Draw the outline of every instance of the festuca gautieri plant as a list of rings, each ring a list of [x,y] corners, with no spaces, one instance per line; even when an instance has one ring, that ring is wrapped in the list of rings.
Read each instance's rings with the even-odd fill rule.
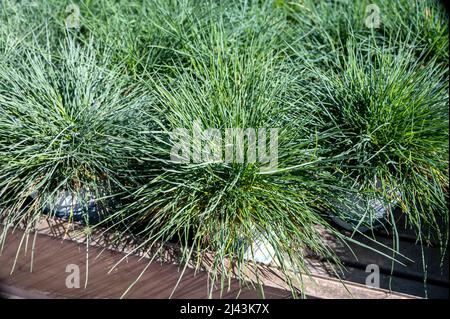
[[[445,251],[448,238],[448,124],[448,71],[440,62],[440,57],[424,60],[410,44],[399,45],[394,50],[392,46],[379,46],[369,41],[356,44],[352,41],[347,44],[347,57],[335,56],[336,67],[328,71],[314,67],[309,70],[315,79],[312,90],[314,96],[312,100],[319,114],[321,130],[335,130],[328,143],[334,147],[330,154],[346,154],[335,168],[335,174],[355,187],[357,191],[383,199],[385,203],[392,203],[392,210],[397,205],[405,216],[407,225],[415,230],[419,241],[437,240]],[[397,228],[405,225],[398,225],[389,209],[386,218],[394,234]],[[360,216],[361,220],[368,212],[362,211]]]
[[[391,213],[394,206],[401,208],[409,226],[413,226],[422,242],[435,238],[446,244],[448,211],[448,69],[448,17],[435,0],[389,1],[365,1],[198,1],[193,0],[91,1],[25,1],[3,0],[0,15],[0,216],[8,229],[24,224],[30,232],[43,214],[91,224],[104,220],[98,227],[122,244],[130,237],[162,251],[164,244],[177,243],[181,251],[181,269],[189,266],[210,271],[210,293],[218,285],[225,289],[231,277],[263,283],[262,259],[280,268],[295,296],[303,292],[302,280],[309,273],[307,255],[321,256],[340,266],[323,233],[330,233],[339,240],[345,240],[328,217],[355,218],[355,229],[371,228],[378,218],[372,203],[386,203],[383,225],[395,234],[400,226]],[[242,160],[226,161],[226,129],[243,130],[244,146],[252,144],[251,129],[256,133],[256,158],[245,150]],[[220,156],[211,158],[202,151],[222,144]],[[180,150],[181,158],[173,157],[173,147],[181,140],[189,146]],[[259,161],[260,141],[265,141],[267,157]]]
[[[81,46],[69,39],[57,49],[52,49],[35,46],[34,50],[21,51],[22,58],[11,63],[2,60],[0,67],[0,215],[6,226],[3,231],[4,236],[10,228],[25,224],[30,232],[42,215],[56,216],[89,224],[95,223],[118,203],[114,197],[126,191],[126,187],[132,183],[132,170],[136,163],[134,157],[138,150],[143,116],[141,111],[148,100],[145,93],[120,74],[120,70],[103,69],[109,56],[107,52],[98,52],[93,44]]]
[[[370,36],[380,44],[384,43],[392,47],[402,44],[410,47],[415,54],[425,60],[429,59],[448,67],[449,38],[448,33],[448,15],[442,2],[437,0],[400,0],[396,1],[382,0],[375,2],[368,0],[354,1],[350,0],[336,1],[321,1],[307,0],[299,2],[283,0],[276,0],[275,10],[284,12],[286,23],[284,29],[288,52],[301,50],[301,55],[292,54],[303,59],[323,64],[325,68],[333,67],[333,63],[329,64],[337,51],[346,56],[346,41],[365,41]]]
[[[186,267],[208,270],[210,282],[209,289],[210,297],[217,286],[222,291],[226,290],[231,279],[252,280],[258,284],[263,282],[264,274],[257,256],[263,250],[272,264],[280,269],[294,296],[304,293],[303,280],[310,273],[305,256],[313,254],[339,263],[324,236],[324,231],[331,233],[339,240],[344,238],[322,216],[323,207],[329,206],[337,187],[336,180],[324,167],[330,167],[332,159],[323,159],[322,135],[310,130],[308,113],[292,122],[289,95],[294,77],[280,64],[276,55],[263,49],[268,39],[254,33],[248,34],[243,46],[235,45],[236,35],[242,35],[222,27],[219,23],[202,32],[186,51],[190,58],[190,66],[177,68],[172,79],[164,77],[154,80],[155,101],[148,110],[153,122],[158,124],[151,138],[142,143],[143,161],[149,163],[142,185],[134,193],[125,209],[111,216],[111,220],[118,219],[143,240],[142,245],[161,251],[166,243],[176,243],[180,250],[181,279]],[[246,151],[258,143],[256,155],[265,147],[271,160],[261,160]],[[239,144],[236,137],[227,141],[226,133],[231,129],[242,129],[244,144]],[[226,149],[231,145],[245,145],[242,160],[238,160],[237,149],[232,150],[227,161]],[[247,129],[253,129],[257,137],[252,141]],[[266,136],[258,135],[261,129],[265,130]],[[118,236],[128,236],[126,230]]]

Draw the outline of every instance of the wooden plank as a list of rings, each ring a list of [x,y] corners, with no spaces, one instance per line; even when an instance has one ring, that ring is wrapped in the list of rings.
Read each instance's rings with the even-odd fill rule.
[[[142,269],[147,266],[148,261],[135,256],[129,256],[128,261],[120,264],[116,270],[109,274],[110,267],[122,258],[122,254],[112,251],[107,251],[100,254],[102,248],[96,247],[90,247],[90,257],[100,256],[89,261],[89,275],[88,286],[84,287],[86,264],[84,246],[72,241],[63,241],[44,235],[39,235],[36,244],[35,259],[33,263],[33,273],[30,273],[30,250],[26,255],[23,249],[19,253],[15,267],[14,272],[10,274],[19,244],[23,234],[20,230],[10,235],[0,258],[0,287],[4,295],[21,295],[27,298],[39,298],[43,296],[55,298],[119,298],[127,288],[139,275]],[[126,297],[131,298],[169,298],[178,280],[180,273],[177,265],[153,263]],[[195,274],[192,269],[187,269],[179,286],[175,291],[173,298],[207,298],[207,274],[203,272]],[[223,294],[221,298],[236,298],[241,294],[249,298],[260,298],[260,291],[249,288],[240,289],[236,281],[232,281],[230,289]],[[81,283],[81,288],[69,288],[65,285],[68,274],[65,267],[70,264],[74,264],[80,267]],[[269,288],[266,292],[266,298],[289,297],[289,292],[281,289]],[[213,296],[219,298],[219,290],[215,289]]]
[[[405,212],[404,214],[398,206],[394,211],[394,218],[396,222],[397,230],[400,241],[404,242],[417,243],[417,237],[415,231],[408,225]],[[434,231],[430,231],[427,227],[424,227],[423,232],[426,233],[430,233],[430,237],[429,244],[434,247],[441,247],[440,243]],[[392,238],[392,231],[387,228],[380,228],[374,232],[379,236],[383,236],[387,238]],[[448,224],[448,220],[447,223],[441,219],[437,224],[442,225]],[[438,215],[436,218],[440,218]],[[442,230],[445,231],[444,227]]]
[[[399,240],[399,254],[393,254],[393,239],[384,232],[375,231],[374,234],[356,235],[353,238],[367,247],[351,242],[344,244],[338,241],[329,233],[323,231],[323,237],[344,264],[345,268],[340,274],[340,278],[353,282],[364,284],[368,274],[365,270],[368,265],[378,265],[380,272],[380,284],[381,288],[428,298],[448,298],[449,290],[449,272],[448,251],[447,249],[442,257],[442,250],[440,246],[422,246],[417,241],[407,240]],[[323,262],[315,261],[314,271],[318,271],[323,275],[337,278],[336,274]],[[410,236],[410,230],[399,227],[400,238],[406,233]],[[426,269],[425,273],[422,261],[422,250]],[[342,231],[350,237],[350,232]],[[397,262],[393,262],[392,258],[394,258]]]
[[[0,299],[49,299],[49,297],[39,291],[30,290],[26,290],[0,283]]]
[[[448,250],[443,256],[439,247],[424,247],[418,244],[408,241],[400,241],[398,249],[400,254],[393,254],[392,250],[393,244],[392,239],[378,236],[373,237],[376,243],[369,239],[357,234],[354,239],[395,259],[395,261],[388,257],[382,255],[369,249],[354,243],[348,243],[349,247],[342,245],[336,245],[336,251],[348,270],[343,273],[343,277],[347,280],[363,283],[367,275],[365,272],[366,267],[371,264],[375,264],[379,267],[381,275],[380,280],[380,287],[387,289],[389,287],[396,291],[412,294],[423,297],[436,298],[447,298],[448,294],[449,280],[449,269]],[[423,258],[426,268],[422,262],[422,253]],[[381,244],[389,248],[382,247]]]
[[[428,284],[425,287],[423,282],[415,280],[400,277],[387,275],[380,271],[380,288],[408,294],[420,297],[425,297],[435,299],[447,299],[449,291],[448,287],[437,285]],[[368,273],[363,269],[347,266],[346,269],[342,277],[346,280],[363,284],[367,277]]]
[[[67,224],[61,222],[55,227],[49,227],[46,221],[39,226],[38,245],[36,249],[33,276],[29,272],[29,256],[26,258],[21,254],[15,271],[12,276],[8,276],[7,265],[11,266],[21,236],[19,231],[8,238],[9,242],[6,247],[6,251],[0,259],[2,266],[0,270],[0,282],[26,289],[40,289],[45,288],[45,292],[54,297],[83,298],[93,297],[98,298],[115,298],[119,297],[147,264],[145,259],[141,260],[138,256],[147,256],[143,252],[127,257],[128,261],[120,264],[118,269],[111,274],[107,275],[107,269],[120,260],[124,254],[112,248],[105,250],[109,243],[102,234],[93,234],[90,248],[89,277],[93,282],[85,289],[78,290],[68,289],[63,286],[67,274],[63,271],[68,263],[77,263],[84,274],[85,266],[85,253],[84,236],[80,229],[67,230]],[[300,286],[308,298],[412,298],[412,296],[379,289],[369,288],[364,285],[349,282],[345,282],[345,288],[341,281],[332,278],[324,273],[315,272],[310,276],[302,275],[303,286]],[[167,263],[176,259],[176,254],[167,249],[166,259],[163,265],[154,263],[149,268],[127,297],[136,297],[168,298],[179,276],[178,265]],[[174,297],[179,298],[206,298],[207,274],[201,272],[195,275],[193,269],[188,269],[179,287],[175,292]],[[269,267],[261,266],[264,270],[264,283],[268,292],[265,298],[287,298],[289,293],[280,273],[276,267]],[[234,298],[238,296],[248,296],[261,297],[258,290],[246,288],[239,291],[237,282],[232,280],[232,287],[222,298]],[[61,241],[61,237],[65,232],[70,240]],[[124,249],[129,251],[133,250],[132,245]],[[213,296],[218,297],[218,289]]]

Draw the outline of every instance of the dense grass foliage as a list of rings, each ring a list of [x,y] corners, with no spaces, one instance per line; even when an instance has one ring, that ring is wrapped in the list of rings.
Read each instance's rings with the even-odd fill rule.
[[[92,200],[103,221],[91,227],[114,229],[117,241],[133,235],[150,247],[161,247],[160,243],[176,242],[181,249],[181,269],[192,263],[197,269],[209,267],[211,282],[225,289],[229,278],[250,279],[247,266],[261,279],[260,264],[250,261],[255,258],[254,242],[265,242],[295,296],[302,292],[302,273],[308,273],[305,256],[310,253],[340,265],[324,236],[325,231],[341,241],[348,240],[330,220],[330,216],[344,219],[350,215],[359,225],[371,228],[376,222],[373,200],[382,201],[387,211],[385,226],[394,237],[399,226],[391,211],[397,205],[421,242],[438,240],[445,249],[448,238],[448,15],[438,1],[377,1],[380,19],[377,28],[371,28],[369,1],[296,1],[144,0],[140,1],[84,0],[71,2],[2,0],[0,10],[0,216],[11,229],[24,222],[31,231],[42,214],[54,214],[67,194],[84,208],[83,219],[91,225]],[[174,132],[182,128],[192,137],[200,129],[203,146],[227,148],[227,141],[214,139],[205,129],[214,129],[223,134],[229,129],[277,129],[276,165],[266,170],[267,162],[252,161],[246,152],[243,162],[228,162],[210,157],[205,161],[177,162],[172,156]],[[79,9],[79,18],[68,20]],[[195,141],[187,150],[195,150]]]
[[[80,190],[89,191],[97,198],[108,197],[121,190],[131,179],[128,173],[135,164],[133,158],[139,150],[138,142],[140,138],[139,121],[143,120],[142,109],[148,102],[143,92],[132,87],[129,82],[115,71],[104,69],[105,61],[98,61],[95,56],[98,52],[91,46],[82,48],[70,41],[61,46],[58,54],[49,54],[47,50],[27,51],[19,62],[13,64],[3,63],[0,69],[0,99],[1,103],[0,136],[2,147],[0,151],[0,190],[3,205],[7,207],[7,220],[14,224],[26,218],[36,219],[45,207],[52,207],[57,201],[63,191],[80,195]]]
[[[434,60],[424,64],[417,59],[412,49],[403,49],[393,52],[387,47],[371,47],[368,52],[349,42],[347,49],[348,53],[345,62],[336,57],[338,72],[329,72],[310,69],[318,79],[312,86],[314,105],[319,106],[318,115],[323,121],[319,126],[319,131],[331,128],[337,132],[327,142],[334,146],[331,154],[346,154],[336,171],[364,191],[378,193],[388,201],[399,202],[404,213],[408,215],[407,219],[416,229],[418,234],[422,235],[421,228],[430,226],[445,247],[447,241],[448,217],[447,213],[448,167],[448,71],[439,66],[439,62]]]
[[[142,161],[149,163],[149,167],[159,167],[159,171],[149,170],[148,175],[155,175],[136,191],[133,203],[125,208],[125,212],[138,212],[134,222],[128,222],[136,227],[148,223],[140,232],[151,246],[160,241],[169,241],[175,238],[182,248],[184,260],[194,259],[200,267],[212,251],[212,278],[214,282],[219,278],[222,285],[229,276],[237,272],[238,279],[246,279],[246,273],[241,273],[247,248],[257,239],[268,242],[274,250],[274,258],[283,269],[288,265],[295,271],[307,272],[304,257],[305,250],[332,259],[333,253],[326,244],[321,229],[331,229],[321,214],[321,209],[326,205],[337,185],[333,184],[333,176],[319,166],[327,165],[327,159],[320,158],[323,151],[318,144],[322,134],[315,134],[306,124],[307,118],[294,123],[290,119],[290,109],[284,98],[291,89],[290,75],[278,67],[272,51],[263,49],[264,43],[254,34],[247,41],[252,44],[245,49],[237,48],[232,44],[235,34],[228,34],[220,22],[211,28],[208,37],[195,39],[189,55],[191,59],[189,68],[179,70],[173,83],[164,85],[167,81],[154,85],[157,101],[151,111],[159,127],[155,134],[154,141],[144,146],[150,155]],[[189,162],[181,165],[171,160],[170,135],[176,128],[185,128],[194,136],[197,125],[199,129],[216,128],[223,134],[226,128],[278,128],[278,167],[269,171],[262,169],[270,163],[253,162],[245,163],[225,163],[214,157],[204,163]],[[207,54],[210,47],[215,47],[215,55]],[[223,262],[228,259],[232,264]],[[207,135],[203,139],[208,143]]]

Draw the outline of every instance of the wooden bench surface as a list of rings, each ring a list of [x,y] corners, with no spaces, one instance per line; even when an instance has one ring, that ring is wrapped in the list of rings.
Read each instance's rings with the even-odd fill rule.
[[[108,275],[108,270],[124,256],[112,250],[104,250],[99,247],[89,247],[89,254],[92,258],[86,259],[86,246],[69,240],[61,241],[56,238],[40,234],[37,238],[35,248],[32,273],[30,272],[31,262],[31,249],[29,245],[26,252],[23,245],[17,257],[17,262],[12,273],[11,272],[22,237],[23,231],[16,231],[8,237],[7,242],[0,258],[0,292],[6,297],[41,298],[120,298],[128,287],[148,264],[145,259],[141,259],[136,256],[129,256],[126,261],[122,262]],[[180,273],[177,265],[167,263],[161,264],[156,262],[151,264],[137,283],[125,297],[130,298],[169,298],[178,280]],[[187,269],[178,287],[174,292],[172,298],[207,298],[207,275],[203,272],[194,273],[193,269]],[[224,291],[222,298],[261,298],[260,292],[250,287],[240,290],[237,280],[232,280],[229,288]],[[66,272],[66,266],[72,264],[79,266],[81,288],[66,288],[66,277],[71,274]],[[267,286],[265,290],[265,298],[287,298],[291,296],[288,291]],[[89,265],[88,270],[88,284],[84,289],[87,259]],[[215,298],[220,297],[219,290],[215,289],[213,294]]]
[[[108,234],[98,232],[92,235],[87,259],[85,237],[82,226],[71,225],[61,220],[43,219],[39,225],[34,254],[31,263],[33,235],[24,236],[24,230],[18,229],[9,235],[0,258],[0,292],[8,296],[67,298],[119,298],[148,264],[144,250],[132,251],[137,244],[131,242],[121,242],[120,247],[112,243]],[[411,297],[448,298],[449,281],[448,250],[443,257],[439,246],[435,243],[428,247],[423,247],[416,242],[412,233],[406,229],[399,229],[399,255],[392,256],[401,263],[393,263],[391,259],[353,243],[348,243],[348,247],[333,240],[331,236],[327,240],[334,248],[346,267],[340,275],[345,281],[345,288],[335,273],[323,262],[312,257],[308,259],[311,275],[303,278],[304,289],[307,297],[312,298],[406,298]],[[171,295],[180,275],[180,270],[176,263],[176,257],[167,250],[164,262],[153,262],[125,297],[134,298],[167,298]],[[207,272],[196,272],[188,267],[172,298],[207,298],[208,284]],[[270,268],[265,279],[265,298],[289,298],[290,294],[276,269]],[[214,290],[213,297],[230,298],[258,298],[262,296],[259,290],[251,286],[240,289],[237,280],[232,281],[221,297],[218,288]],[[89,264],[88,271],[88,284],[86,289],[70,289],[66,287],[65,282],[67,275],[65,268],[68,264],[75,264],[80,267],[82,284],[84,284],[87,260]],[[366,267],[370,264],[377,264],[380,270],[380,289],[369,288],[364,285],[367,277]],[[382,247],[371,239],[356,234],[355,239],[390,256],[392,252],[387,248]],[[377,242],[392,248],[392,236],[381,229],[373,234]],[[108,275],[108,271],[126,256],[126,261],[121,263]],[[13,272],[11,272],[17,254],[17,261]],[[427,266],[426,272],[423,266],[422,257]],[[127,257],[123,252],[134,253]],[[33,263],[33,273],[29,272]]]
[[[353,282],[364,283],[367,275],[365,271],[368,264],[375,264],[379,266],[381,275],[380,282],[381,288],[428,298],[449,298],[449,259],[448,248],[443,251],[437,242],[432,242],[426,246],[419,243],[411,229],[405,227],[404,217],[397,209],[395,216],[398,222],[399,254],[392,255],[393,236],[383,229],[378,230],[371,234],[366,234],[369,238],[359,235],[355,235],[355,239],[392,257],[399,262],[394,262],[389,258],[353,243],[349,243],[349,248],[341,245],[335,249],[346,266],[346,270],[341,277]],[[381,244],[389,248],[384,248]]]
[[[207,298],[208,284],[207,273],[187,268],[176,290],[172,292],[180,276],[180,268],[168,258],[163,262],[154,262],[149,266],[144,254],[136,252],[128,257],[123,252],[127,248],[108,245],[105,234],[93,236],[89,246],[88,259],[83,234],[79,229],[68,229],[66,222],[50,220],[53,227],[49,227],[48,220],[43,220],[36,238],[35,250],[33,255],[31,249],[34,235],[24,236],[23,230],[18,229],[8,235],[0,260],[0,290],[3,296],[30,298],[119,298],[141,273],[144,268],[148,268],[130,291],[126,294],[126,298],[168,298],[173,293],[172,298]],[[345,284],[333,276],[320,261],[310,259],[311,276],[303,276],[304,290],[307,298],[413,298],[410,290],[411,284],[403,280],[403,293],[383,289],[369,288],[364,285],[367,274],[364,269],[350,266],[344,274]],[[290,294],[276,269],[270,268],[264,281],[264,298],[290,298]],[[249,285],[240,289],[237,280],[232,280],[221,296],[218,288],[213,291],[213,298],[262,298],[261,292],[257,288]],[[66,288],[66,279],[69,274],[65,271],[68,264],[79,265],[81,277],[81,288]],[[442,291],[432,290],[439,298],[448,292],[448,287]],[[84,288],[87,259],[89,264],[88,271],[88,285]],[[108,270],[126,256],[126,260],[120,264],[109,274]],[[385,285],[388,276],[382,273],[381,288]],[[418,296],[421,290],[417,282],[413,280]],[[375,262],[369,258],[365,257],[365,262]],[[17,261],[11,274],[11,272],[17,255]],[[30,274],[31,263],[34,268]],[[338,253],[345,257],[344,252]]]

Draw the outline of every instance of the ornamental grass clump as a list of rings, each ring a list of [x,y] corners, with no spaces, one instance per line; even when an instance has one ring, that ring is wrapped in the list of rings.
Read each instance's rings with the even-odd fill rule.
[[[149,77],[154,73],[164,74],[169,73],[174,64],[182,63],[184,57],[180,52],[184,42],[189,40],[190,30],[195,26],[199,27],[201,23],[201,17],[213,4],[201,5],[192,1],[160,1],[148,0],[136,2],[124,1],[114,2],[107,0],[83,2],[79,9],[84,22],[84,29],[77,33],[81,38],[94,37],[102,48],[107,48],[112,54],[111,63],[124,65],[127,73],[136,78]]]
[[[445,249],[448,238],[448,134],[448,71],[439,63],[438,58],[425,62],[416,56],[416,51],[409,46],[404,46],[397,50],[393,50],[368,43],[358,44],[367,48],[363,49],[354,43],[348,43],[346,59],[336,57],[336,67],[327,72],[314,67],[310,70],[316,80],[312,83],[313,101],[322,120],[321,130],[332,130],[336,132],[328,142],[334,148],[327,156],[346,154],[335,168],[336,174],[356,187],[362,193],[368,193],[383,199],[388,203],[397,203],[405,215],[408,226],[415,228],[419,241],[428,241],[432,237],[440,242]],[[390,212],[387,218],[394,232],[398,226]]]
[[[276,2],[276,10],[284,14],[286,22],[283,34],[287,43],[286,47],[288,53],[301,50],[301,60],[320,64],[326,68],[333,67],[333,56],[337,53],[346,56],[346,42],[351,41],[365,42],[370,37],[380,45],[385,44],[392,48],[408,45],[418,58],[433,60],[447,68],[449,58],[448,15],[441,1],[431,0],[401,0],[397,1],[381,0],[375,3],[369,0],[359,1],[346,0],[342,1],[319,1],[307,0],[299,2],[293,2],[281,0]]]
[[[93,45],[81,46],[69,40],[57,50],[59,54],[51,54],[49,49],[38,47],[34,50],[26,50],[22,59],[16,63],[1,62],[0,67],[0,198],[1,216],[8,226],[14,227],[24,222],[30,229],[44,212],[52,216],[61,214],[72,220],[76,219],[89,223],[99,220],[101,214],[107,214],[115,195],[126,190],[126,185],[132,183],[132,169],[136,163],[133,158],[139,151],[139,124],[143,117],[141,111],[148,100],[143,92],[128,82],[127,78],[119,75],[119,70],[106,70],[101,66],[107,63],[97,58],[98,53]]]
[[[409,44],[416,57],[424,60],[428,60],[448,68],[449,56],[449,33],[448,14],[442,1],[430,0],[417,0],[411,1],[407,0],[393,1],[383,0],[378,4],[380,9],[381,28],[377,32],[384,34],[391,46],[396,46],[394,42],[405,45]]]
[[[170,243],[179,246],[181,278],[187,266],[209,271],[210,297],[217,286],[223,291],[234,276],[241,281],[263,283],[262,264],[278,267],[295,297],[304,293],[303,278],[309,274],[308,257],[321,257],[332,264],[338,274],[341,264],[330,245],[330,238],[359,244],[332,221],[349,226],[354,234],[383,225],[394,237],[392,250],[383,256],[398,256],[397,228],[403,227],[392,213],[397,206],[422,243],[437,240],[445,251],[448,234],[448,16],[436,1],[378,1],[376,6],[370,1],[289,1],[285,0],[245,1],[144,0],[140,1],[82,0],[72,4],[57,0],[38,1],[2,0],[0,8],[0,219],[6,226],[0,239],[2,245],[9,229],[25,225],[28,234],[43,214],[88,224],[89,235],[92,227],[108,233],[114,243],[126,244],[131,237],[140,246],[126,253],[137,253],[145,246],[153,263]],[[376,238],[367,232],[365,240]]]
[[[199,37],[192,47],[197,53],[192,55],[190,67],[177,69],[176,77],[166,86],[167,78],[155,83],[155,102],[148,111],[158,125],[153,134],[153,139],[141,145],[146,156],[142,159],[151,168],[122,214],[136,234],[143,238],[143,245],[158,247],[159,243],[175,242],[180,246],[182,270],[191,262],[196,269],[208,269],[210,276],[210,294],[218,285],[223,292],[233,275],[240,280],[252,278],[245,269],[248,265],[260,284],[264,274],[254,260],[259,258],[254,243],[261,242],[267,258],[280,268],[294,295],[302,292],[302,274],[309,273],[304,256],[308,253],[336,260],[323,235],[325,229],[340,239],[344,238],[326,222],[321,212],[337,186],[332,183],[334,177],[321,167],[332,161],[322,159],[321,141],[324,137],[307,128],[308,119],[300,118],[296,122],[292,120],[287,98],[291,89],[292,76],[280,66],[272,53],[261,49],[267,43],[254,34],[248,36],[249,46],[243,51],[233,45],[234,35],[219,26],[207,31],[208,37]],[[230,129],[241,129],[244,151],[240,162],[235,148],[230,154],[236,155],[232,160],[227,159],[227,148],[240,144],[234,139],[227,140],[226,131]],[[256,134],[257,156],[252,158],[247,151],[252,143],[247,129],[266,130],[266,136]],[[260,161],[261,147],[266,147],[268,160]]]

